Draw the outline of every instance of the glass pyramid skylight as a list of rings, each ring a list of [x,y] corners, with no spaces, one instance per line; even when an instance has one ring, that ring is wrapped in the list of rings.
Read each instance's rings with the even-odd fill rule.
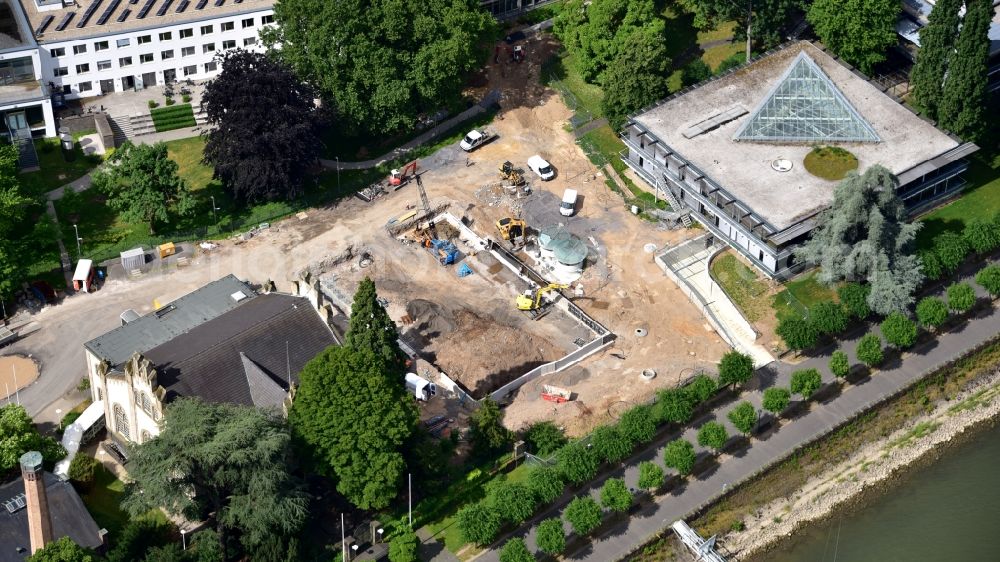
[[[879,142],[880,138],[812,59],[801,51],[761,104],[733,137],[735,141],[778,142]]]

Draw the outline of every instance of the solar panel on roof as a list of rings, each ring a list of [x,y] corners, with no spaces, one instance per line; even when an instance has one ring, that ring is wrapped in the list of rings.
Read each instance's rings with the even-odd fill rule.
[[[208,0],[199,0],[199,1],[196,6],[196,9],[200,10],[204,8],[207,3]]]
[[[121,0],[113,0],[109,6],[102,14],[99,18],[97,22],[98,25],[104,25],[110,17],[114,11],[120,4]]]
[[[145,18],[148,13],[151,9],[156,0],[146,0],[146,2],[139,11],[137,15],[137,19],[141,19]]]
[[[175,13],[182,13],[189,5],[189,0],[182,0],[175,11]]]
[[[55,29],[56,31],[60,31],[64,30],[67,25],[69,24],[76,12],[68,12],[60,22]]]
[[[85,11],[83,15],[76,25],[77,28],[81,28],[85,26],[89,21],[93,14],[101,4],[103,0],[94,0],[90,5]]]
[[[51,23],[54,19],[54,15],[47,15],[38,27],[35,32],[36,35],[42,35],[46,29]]]
[[[126,20],[131,13],[131,9],[125,8],[119,15],[116,21],[120,23]]]
[[[172,3],[173,0],[165,0],[161,6],[157,11],[156,16],[163,16],[167,11]]]

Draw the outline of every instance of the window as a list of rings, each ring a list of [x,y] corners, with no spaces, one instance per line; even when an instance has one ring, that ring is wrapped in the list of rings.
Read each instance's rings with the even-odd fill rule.
[[[143,392],[139,392],[139,396],[141,399],[141,403],[140,405],[143,411],[147,413],[152,413],[152,404],[148,394]],[[137,403],[139,400],[137,398]]]
[[[117,47],[119,48],[126,47],[130,45],[130,39],[126,38],[122,39],[118,39],[116,42]]]
[[[213,26],[211,25],[205,25],[200,27],[200,34],[203,35],[207,35],[213,33]]]
[[[181,51],[182,55],[182,56],[186,57],[187,56],[191,56],[195,54],[195,49],[192,45],[191,47],[183,47]]]
[[[109,42],[107,41],[100,41],[94,43],[95,51],[101,51],[109,49]]]
[[[65,94],[70,94],[72,93],[71,86],[68,84],[62,86],[62,93]]]
[[[153,62],[154,60],[154,56],[151,52],[147,54],[140,54],[139,57],[140,63],[146,63]]]
[[[68,75],[68,68],[66,67],[59,67],[54,70],[54,76],[59,77]]]
[[[92,89],[92,82],[83,82],[78,84],[78,89],[80,92],[91,91]]]
[[[262,25],[273,23],[274,19],[274,15],[264,15],[266,16],[262,16],[261,21],[262,21]]]
[[[97,394],[97,400],[100,401],[103,399],[103,393],[101,388],[99,387],[96,388]]]
[[[151,40],[151,35],[145,35],[143,36],[139,36],[138,39],[138,44],[143,44],[150,43],[152,39]]]
[[[114,404],[113,409],[113,413],[115,425],[115,431],[127,439],[130,439],[130,435],[129,424],[124,409],[118,404]]]
[[[241,24],[243,29],[254,27],[254,19],[252,18],[248,18],[242,20]]]
[[[174,51],[172,50],[166,50],[161,52],[161,59],[163,60],[172,59],[174,56]]]
[[[107,70],[111,69],[112,65],[112,64],[111,60],[107,60],[103,61],[98,61],[97,64],[97,69],[100,71]]]
[[[256,37],[248,37],[250,38],[245,38],[243,41],[243,45],[246,46],[250,46],[256,44]]]
[[[151,434],[148,431],[144,430],[141,433],[141,443],[145,443],[151,440],[152,438]]]
[[[197,68],[194,64],[190,66],[185,66],[183,69],[183,75],[186,76],[192,75],[197,73]]]
[[[179,36],[181,39],[186,38],[192,37],[193,35],[193,30],[192,28],[189,28],[185,29],[181,29],[179,32]]]
[[[220,26],[221,30],[221,31],[225,32],[226,31],[230,31],[234,29],[234,22],[230,21],[228,22],[222,22]]]
[[[231,49],[236,47],[236,41],[234,40],[226,40],[222,42],[222,49]]]
[[[86,63],[82,64],[76,65],[76,72],[77,74],[81,74],[86,73],[90,71],[89,64]]]
[[[65,56],[65,48],[54,48],[50,50],[50,55],[54,58],[58,57]]]
[[[131,65],[133,61],[132,62],[132,57],[123,57],[119,59],[119,66],[122,67],[126,67]]]
[[[161,32],[158,37],[160,41],[168,41],[172,39],[172,32]]]
[[[203,44],[203,53],[207,53],[215,51],[215,44],[213,43]]]
[[[74,54],[82,54],[87,52],[87,47],[84,43],[83,45],[77,45],[73,46],[73,50]]]
[[[217,69],[217,63],[214,61],[207,63],[204,65],[205,71],[206,73],[215,72]]]

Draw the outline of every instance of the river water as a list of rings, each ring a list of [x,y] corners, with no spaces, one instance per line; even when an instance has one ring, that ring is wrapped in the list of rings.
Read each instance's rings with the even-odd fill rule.
[[[980,432],[966,442],[949,448],[944,458],[906,472],[887,492],[874,498],[862,508],[805,529],[783,543],[781,547],[758,558],[770,562],[976,562],[1000,561],[1000,425]]]

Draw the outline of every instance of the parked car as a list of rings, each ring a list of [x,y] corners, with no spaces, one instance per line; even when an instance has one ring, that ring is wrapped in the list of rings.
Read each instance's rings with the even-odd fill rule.
[[[555,177],[555,172],[549,163],[539,155],[534,155],[528,159],[527,163],[530,169],[536,173],[544,182]]]
[[[559,211],[561,215],[569,217],[574,214],[578,196],[576,189],[566,189],[562,198]]]

